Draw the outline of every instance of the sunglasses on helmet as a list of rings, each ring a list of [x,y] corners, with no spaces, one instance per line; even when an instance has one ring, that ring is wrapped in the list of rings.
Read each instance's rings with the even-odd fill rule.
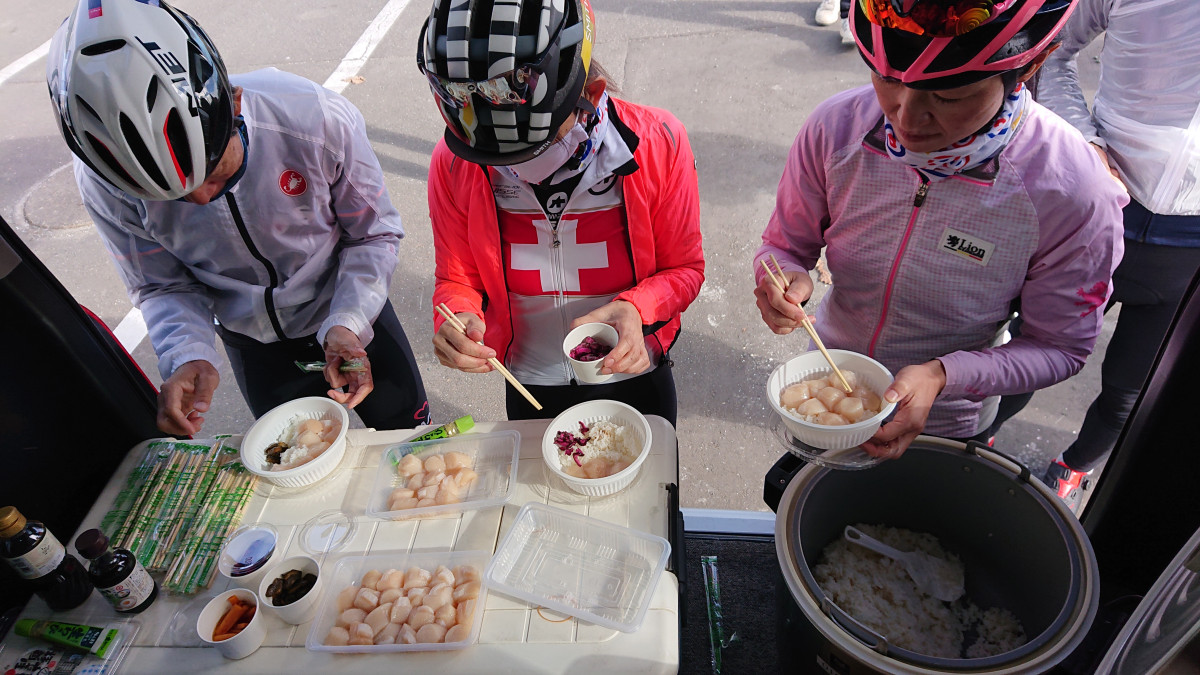
[[[549,49],[534,63],[528,63],[485,80],[454,79],[442,77],[427,67],[424,51],[426,42],[425,38],[428,22],[422,28],[418,42],[417,65],[428,81],[431,89],[438,99],[448,106],[460,109],[469,106],[472,96],[478,96],[492,106],[501,109],[514,107],[528,102],[530,92],[534,91],[551,59],[554,49]],[[550,45],[556,44],[551,38]]]
[[[876,25],[934,38],[954,37],[968,32],[990,21],[1010,7],[1016,0],[858,0],[860,8],[867,19]]]

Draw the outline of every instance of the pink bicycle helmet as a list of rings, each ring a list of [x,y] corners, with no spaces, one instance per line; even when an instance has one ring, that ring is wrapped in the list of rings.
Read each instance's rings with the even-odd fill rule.
[[[589,0],[436,0],[418,40],[417,66],[427,79],[446,124],[445,140],[452,152],[466,160],[484,165],[512,165],[539,155],[555,141],[555,133],[580,102],[591,60],[595,23]]]
[[[1075,0],[855,0],[850,26],[862,58],[879,75],[918,89],[948,89],[967,85],[998,74],[1023,68],[1048,47],[1074,8]]]

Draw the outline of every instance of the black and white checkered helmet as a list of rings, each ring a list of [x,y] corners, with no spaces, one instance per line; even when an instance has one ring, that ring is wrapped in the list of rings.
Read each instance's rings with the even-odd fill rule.
[[[553,143],[558,129],[580,101],[590,65],[595,32],[594,19],[589,0],[436,0],[418,42],[418,67],[426,76],[447,126],[445,141],[457,156],[476,163],[491,165],[514,165],[538,155]]]
[[[63,135],[72,152],[110,183],[128,194],[148,200],[169,200],[184,196],[199,187],[220,161],[234,130],[232,91],[223,62],[208,36],[191,17],[159,0],[81,0],[54,36],[47,61],[47,84]]]

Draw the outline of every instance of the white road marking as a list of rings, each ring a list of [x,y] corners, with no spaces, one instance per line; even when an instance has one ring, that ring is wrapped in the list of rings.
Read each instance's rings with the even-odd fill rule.
[[[323,86],[340,94],[349,84],[349,79],[359,72],[410,0],[390,0],[351,48],[333,73],[328,77]],[[113,332],[127,352],[132,353],[147,336],[147,327],[139,309],[133,307]],[[40,47],[0,72],[0,83],[26,66],[47,54],[50,42],[48,41]]]
[[[47,40],[46,42],[4,68],[0,72],[0,85],[30,65],[41,59],[47,55],[50,47],[51,40]]]
[[[147,326],[139,309],[135,308],[128,313],[114,330],[113,334],[127,351],[132,354],[133,351],[147,335]]]
[[[131,354],[147,336],[147,328],[140,309],[132,308],[113,331],[114,335],[125,350]],[[38,189],[61,172],[73,169],[73,163],[70,162],[52,171],[44,180],[34,185],[18,200],[15,212],[24,221],[26,228],[31,225],[24,216],[27,202]]]
[[[410,0],[390,0],[347,53],[340,64],[325,82],[323,86],[337,93],[341,93],[349,85],[349,79],[359,72]]]

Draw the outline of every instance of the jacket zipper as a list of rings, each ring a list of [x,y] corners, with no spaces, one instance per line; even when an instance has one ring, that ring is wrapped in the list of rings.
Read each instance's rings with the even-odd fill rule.
[[[503,262],[503,242],[500,236],[499,221],[499,208],[495,202],[494,193],[495,185],[492,179],[491,170],[487,167],[481,167],[474,165],[469,165],[481,169],[488,186],[488,194],[491,198],[495,226],[494,231],[500,253],[500,270],[503,280],[503,286],[506,290],[510,287],[507,268]],[[510,299],[506,296],[504,300],[508,307],[509,339],[502,350],[497,350],[497,358],[507,366],[508,364],[507,357],[510,352],[515,337],[515,325],[513,319],[513,313]],[[482,301],[484,314],[489,306],[489,299],[486,293],[482,293],[483,297]],[[458,162],[458,158],[454,157],[451,161],[451,173]]]
[[[890,304],[890,299],[900,263],[905,252],[921,207],[926,199],[930,185],[928,178],[924,174],[920,174],[921,183],[914,197],[912,211],[903,237],[889,273],[879,319],[870,341],[867,352],[867,356],[874,358],[876,345],[885,324]]]
[[[264,302],[273,329],[278,340],[283,341],[289,339],[282,327],[276,312],[273,297],[273,290],[278,287],[278,274],[272,263],[264,256],[256,246],[250,236],[232,192],[228,192],[225,196],[232,216],[244,243],[253,257],[264,265],[268,274],[269,284],[264,291]]]
[[[561,242],[558,235],[559,224],[568,211],[569,203],[569,197],[568,202],[564,207],[557,220],[551,223],[552,240],[551,245],[551,263],[558,289],[556,293],[556,304],[559,311],[560,321],[564,330],[568,328],[567,319],[564,315],[565,297],[562,255]],[[562,365],[570,383],[576,384],[574,372],[565,354],[559,354]],[[549,222],[549,215],[543,211],[544,214]]]

